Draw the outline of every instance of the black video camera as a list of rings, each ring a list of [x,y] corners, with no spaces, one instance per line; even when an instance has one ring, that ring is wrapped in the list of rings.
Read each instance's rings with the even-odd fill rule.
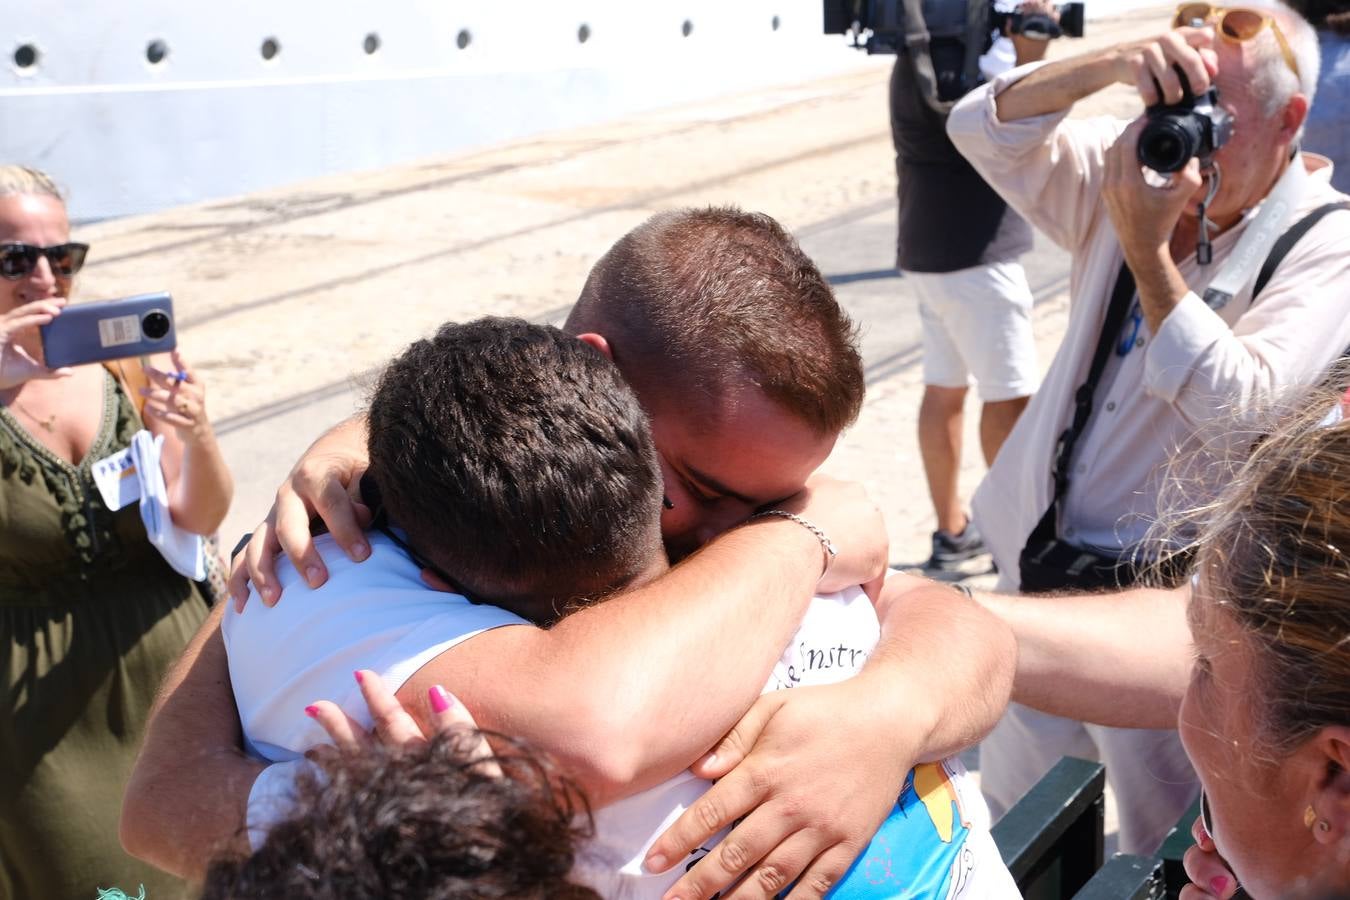
[[[905,46],[905,25],[904,0],[823,0],[823,31],[827,34],[854,34],[854,45],[871,54],[896,54]],[[1005,22],[1012,33],[1046,40],[1062,36],[1081,37],[1084,32],[1084,3],[1068,2],[1058,7],[1059,22],[1045,14],[1000,13],[991,11],[989,27],[1003,31]],[[959,0],[928,0],[923,4],[927,30],[935,37],[954,31],[958,32],[966,14],[966,5]],[[859,42],[858,37],[863,32],[869,32],[866,42]]]
[[[1137,156],[1141,164],[1159,173],[1172,173],[1182,170],[1191,158],[1199,157],[1203,163],[1231,138],[1233,129],[1233,116],[1219,104],[1218,88],[1213,86],[1198,97],[1194,96],[1185,75],[1177,68],[1183,90],[1183,99],[1175,104],[1158,103],[1146,109],[1147,121],[1138,139]]]

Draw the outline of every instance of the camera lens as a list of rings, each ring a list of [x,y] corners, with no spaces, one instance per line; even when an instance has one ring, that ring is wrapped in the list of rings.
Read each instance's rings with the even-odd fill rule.
[[[1201,142],[1200,128],[1193,115],[1188,113],[1180,115],[1162,115],[1150,118],[1140,135],[1138,143],[1138,158],[1141,164],[1160,173],[1171,173],[1180,171],[1199,150]]]
[[[164,311],[154,310],[142,316],[141,325],[142,331],[147,340],[158,341],[167,336],[171,328],[171,320]]]

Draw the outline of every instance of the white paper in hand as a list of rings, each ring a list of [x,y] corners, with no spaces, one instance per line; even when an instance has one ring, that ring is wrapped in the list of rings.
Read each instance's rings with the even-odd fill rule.
[[[167,501],[167,490],[160,465],[163,436],[153,437],[145,429],[134,434],[129,448],[140,485],[140,513],[149,539],[175,571],[193,580],[202,580],[205,576],[205,542],[203,537],[183,530],[172,522]]]

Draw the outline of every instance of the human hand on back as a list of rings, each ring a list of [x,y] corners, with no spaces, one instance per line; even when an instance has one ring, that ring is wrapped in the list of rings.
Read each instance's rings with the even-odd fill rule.
[[[688,855],[723,828],[736,823],[730,834],[668,890],[665,897],[698,900],[718,893],[727,900],[772,897],[792,885],[790,900],[824,897],[862,853],[895,804],[909,770],[917,760],[918,748],[901,746],[871,723],[886,685],[865,672],[840,684],[766,693],[714,749],[691,768],[695,774],[717,782],[662,835],[649,851],[645,866],[661,872]]]
[[[370,670],[358,670],[354,674],[371,715],[373,726],[369,731],[348,716],[333,701],[321,700],[306,708],[305,713],[322,725],[339,753],[360,753],[376,743],[395,749],[419,746],[427,743],[430,737],[421,728],[412,714],[405,709],[376,673]],[[428,689],[428,701],[432,711],[429,719],[436,734],[459,729],[477,731],[477,724],[465,706],[438,684]],[[468,761],[481,760],[488,774],[500,775],[500,768],[493,759],[493,753],[486,739],[479,735],[468,750]],[[325,752],[321,747],[316,754],[321,758]]]
[[[881,512],[860,484],[815,474],[801,491],[775,507],[799,515],[820,528],[830,539],[839,553],[825,569],[817,587],[822,594],[862,585],[874,599],[885,576],[889,550],[889,539]]]
[[[282,591],[275,575],[275,558],[284,551],[311,588],[321,586],[329,575],[311,537],[310,522],[316,516],[321,519],[336,542],[352,560],[360,562],[369,556],[369,546],[363,530],[371,521],[371,510],[360,500],[359,483],[369,461],[364,448],[364,421],[350,420],[322,435],[296,464],[277,492],[275,501],[265,520],[256,528],[246,547],[236,556],[227,586],[239,612],[247,601],[251,581],[266,606],[275,605]]]

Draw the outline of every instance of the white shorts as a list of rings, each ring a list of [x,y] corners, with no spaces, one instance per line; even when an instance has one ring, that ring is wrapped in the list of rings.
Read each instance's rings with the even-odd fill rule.
[[[1039,374],[1030,318],[1033,300],[1022,266],[1016,260],[968,268],[948,273],[904,273],[904,281],[912,287],[918,297],[923,331],[923,383],[939,387],[967,387],[973,375],[981,401],[994,402],[1029,396],[1036,390]]]

